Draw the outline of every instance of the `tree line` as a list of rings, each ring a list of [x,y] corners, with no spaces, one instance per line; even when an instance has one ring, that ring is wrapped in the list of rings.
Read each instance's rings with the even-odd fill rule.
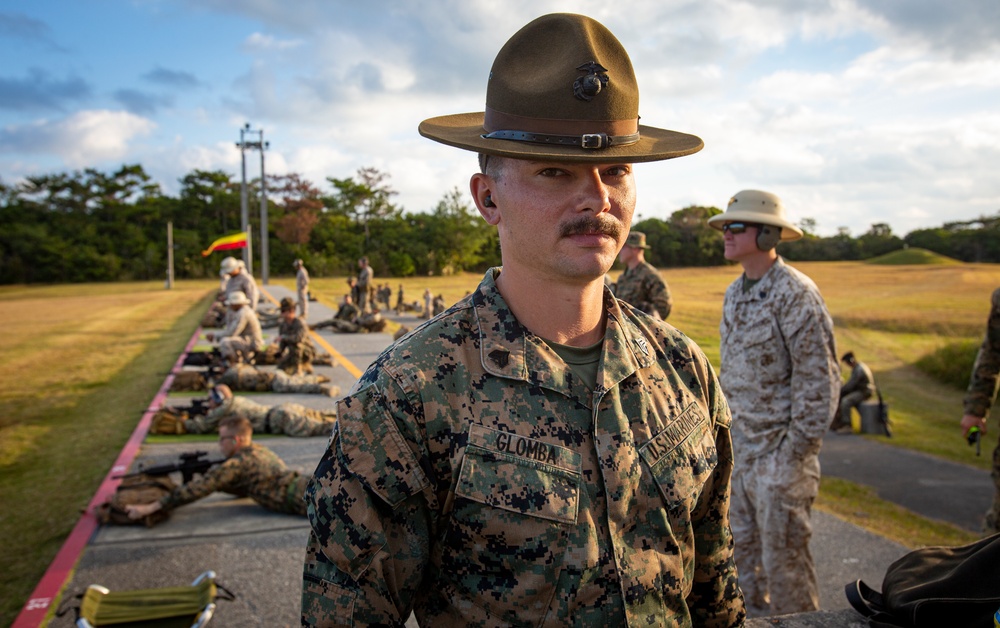
[[[167,266],[166,223],[173,223],[175,274],[177,278],[215,277],[221,255],[200,255],[215,239],[241,230],[240,182],[227,172],[195,170],[182,178],[177,196],[167,196],[139,165],[125,165],[111,173],[93,169],[28,177],[15,185],[0,184],[0,284],[164,279]],[[388,173],[364,167],[348,178],[327,178],[333,193],[326,193],[297,173],[267,177],[270,272],[279,275],[292,274],[292,260],[302,258],[312,273],[318,276],[352,274],[358,258],[366,254],[378,276],[409,276],[483,270],[501,262],[496,230],[481,220],[475,208],[457,188],[445,193],[431,212],[407,212],[394,201]],[[968,262],[1000,262],[1000,212],[996,216],[913,231],[900,239],[886,223],[874,223],[869,231],[855,238],[844,228],[832,237],[815,236],[815,222],[807,218],[798,225],[807,233],[802,240],[781,245],[780,252],[790,260],[864,260],[911,245]],[[694,206],[677,210],[667,219],[640,219],[632,228],[647,233],[647,260],[659,268],[724,265],[722,234],[706,225],[707,218],[722,212],[718,208]],[[259,178],[248,183],[250,230],[255,243],[259,238]]]

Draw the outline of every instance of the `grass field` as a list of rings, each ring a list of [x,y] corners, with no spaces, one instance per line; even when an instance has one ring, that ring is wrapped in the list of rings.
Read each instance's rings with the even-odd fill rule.
[[[0,286],[0,317],[9,332],[0,337],[0,382],[0,528],[2,571],[0,578],[0,626],[10,623],[72,527],[198,323],[216,282],[181,282],[170,292],[158,282],[138,284],[98,284],[44,287]],[[902,266],[844,263],[796,263],[818,284],[835,319],[839,353],[851,349],[870,365],[889,402],[897,433],[888,443],[914,449],[987,469],[989,456],[975,457],[957,429],[963,390],[935,381],[913,366],[919,358],[953,342],[977,340],[983,333],[991,291],[1000,285],[1000,265],[961,264]],[[724,290],[740,271],[735,267],[663,270],[675,300],[670,322],[696,340],[718,368],[718,327]],[[863,511],[855,522],[911,546],[956,542],[964,533],[922,521],[847,483],[825,481],[818,506],[848,518]],[[426,287],[452,304],[478,285],[480,274],[454,276],[391,279],[394,293],[402,283],[407,301],[420,300]],[[313,278],[312,291],[323,303],[335,307],[346,289],[345,277]],[[292,278],[275,278],[272,283],[293,287]]]

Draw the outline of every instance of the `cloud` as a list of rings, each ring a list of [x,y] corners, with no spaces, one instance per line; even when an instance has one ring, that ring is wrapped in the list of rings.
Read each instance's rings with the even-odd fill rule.
[[[58,51],[66,51],[51,39],[51,30],[45,22],[21,14],[7,13],[0,13],[0,38],[16,39],[32,43],[41,44],[45,47]]]
[[[157,67],[142,76],[143,79],[170,88],[187,89],[199,87],[201,84],[195,76],[186,72],[171,70],[157,66]]]
[[[27,111],[41,109],[62,110],[74,101],[81,101],[90,96],[91,90],[86,81],[77,77],[72,77],[62,80],[52,80],[44,70],[31,68],[25,78],[0,78],[0,109]]]
[[[130,89],[122,89],[116,91],[114,95],[115,99],[124,106],[130,112],[139,115],[147,116],[154,114],[162,107],[168,107],[172,105],[173,99],[169,95],[159,94]]]
[[[296,48],[302,45],[303,42],[299,40],[280,40],[272,36],[254,32],[244,41],[244,48],[251,51],[260,51],[287,50]]]
[[[0,131],[0,152],[15,154],[56,154],[69,167],[89,167],[103,161],[122,160],[129,152],[133,139],[151,132],[156,127],[152,121],[127,112],[103,110],[89,110],[79,112],[58,121],[42,120],[18,126],[8,126]]]

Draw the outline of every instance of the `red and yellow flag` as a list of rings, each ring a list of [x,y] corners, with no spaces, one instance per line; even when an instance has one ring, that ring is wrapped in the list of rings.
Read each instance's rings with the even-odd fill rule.
[[[223,237],[216,240],[209,246],[207,250],[202,251],[202,256],[207,256],[216,251],[244,248],[247,246],[247,232],[241,232],[235,234]]]

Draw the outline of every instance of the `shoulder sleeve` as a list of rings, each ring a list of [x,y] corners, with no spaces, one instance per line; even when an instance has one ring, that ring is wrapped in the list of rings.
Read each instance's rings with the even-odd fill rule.
[[[389,378],[379,378],[338,403],[338,421],[331,444],[317,467],[305,496],[312,530],[305,560],[302,599],[302,625],[402,625],[409,615],[420,586],[430,552],[430,541],[437,508],[431,484],[421,465],[412,425],[415,412]]]
[[[985,418],[997,394],[1000,371],[1000,288],[993,293],[990,314],[987,323],[987,330],[977,355],[973,368],[968,389],[964,401],[964,413]]]

